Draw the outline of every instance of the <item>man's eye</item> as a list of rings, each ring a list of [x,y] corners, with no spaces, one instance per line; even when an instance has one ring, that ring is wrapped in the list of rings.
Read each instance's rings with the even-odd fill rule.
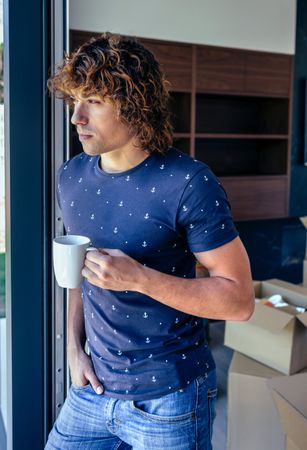
[[[98,103],[97,104],[101,102],[98,100],[93,99],[89,99],[88,102],[92,104]]]

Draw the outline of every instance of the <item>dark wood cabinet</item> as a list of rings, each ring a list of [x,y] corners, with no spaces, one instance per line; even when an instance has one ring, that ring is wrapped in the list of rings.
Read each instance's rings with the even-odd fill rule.
[[[227,48],[210,47],[208,46],[196,45],[196,66],[195,70],[196,74],[196,91],[215,92],[244,92],[244,77],[245,55],[244,51]]]
[[[167,79],[171,84],[172,91],[191,91],[192,87],[192,46],[193,45],[167,42],[161,42],[142,39],[142,41],[150,51],[152,51],[162,67]]]
[[[291,75],[292,57],[288,55],[277,54],[261,52],[247,52],[246,54],[245,75],[245,91],[248,92],[258,94],[272,95],[290,97],[290,81]]]
[[[233,217],[238,221],[247,219],[251,220],[258,219],[279,218],[287,216],[287,199],[288,181],[287,176],[237,176],[235,177],[220,177],[220,180],[226,191],[230,201]]]
[[[140,38],[140,42],[153,52],[171,84],[171,92],[170,107],[174,129],[174,146],[193,157],[206,163],[220,179],[230,199],[234,220],[242,220],[284,217],[288,216],[288,208],[290,165],[291,108],[292,56],[288,55],[193,44],[188,44]],[[71,48],[74,49],[93,34],[77,31],[71,31]]]
[[[221,181],[227,192],[231,203],[234,220],[261,219],[283,217],[288,216],[288,197],[290,153],[290,108],[292,56],[270,53],[200,45],[192,45],[191,50],[191,62],[190,69],[192,82],[191,88],[183,93],[172,87],[180,84],[172,79],[171,106],[174,128],[174,145],[183,151],[208,164]],[[168,59],[163,57],[163,67],[166,73],[176,74],[172,68],[176,65],[170,54]],[[159,61],[160,44],[151,41],[150,48]],[[149,40],[141,39],[144,44],[148,46]]]

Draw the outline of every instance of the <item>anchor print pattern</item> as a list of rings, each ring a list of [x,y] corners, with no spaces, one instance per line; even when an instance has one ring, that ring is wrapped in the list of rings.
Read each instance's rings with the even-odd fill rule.
[[[191,277],[194,260],[192,252],[201,251],[221,245],[237,236],[230,213],[229,203],[218,180],[204,164],[174,150],[169,156],[161,157],[142,166],[142,173],[137,171],[109,176],[93,171],[98,158],[83,154],[63,165],[57,181],[57,195],[62,206],[63,219],[66,230],[72,233],[85,235],[87,230],[93,246],[121,249],[128,254],[134,251],[138,254],[143,265],[151,267],[154,260],[154,268],[175,276],[185,278]],[[88,345],[96,356],[99,379],[103,380],[107,392],[109,380],[114,379],[113,373],[121,373],[122,379],[117,379],[115,387],[110,383],[109,391],[126,393],[128,397],[137,393],[137,386],[148,386],[148,394],[158,389],[164,392],[177,389],[175,381],[167,378],[165,367],[169,366],[171,374],[173,367],[188,365],[199,373],[211,370],[205,359],[207,355],[199,319],[195,320],[152,299],[131,291],[102,291],[85,281],[82,292],[87,330]],[[178,350],[168,354],[163,354],[164,342],[170,340],[169,329],[174,333],[172,340],[173,348]],[[184,333],[196,338],[189,347],[185,347]],[[147,369],[138,373],[138,363]],[[80,170],[92,166],[93,172]],[[191,380],[185,379],[187,385]],[[186,237],[183,243],[183,233]]]

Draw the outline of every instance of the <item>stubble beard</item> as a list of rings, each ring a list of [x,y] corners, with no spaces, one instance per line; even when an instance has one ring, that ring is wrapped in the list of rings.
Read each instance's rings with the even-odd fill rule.
[[[98,156],[102,154],[107,152],[108,151],[104,149],[103,146],[94,145],[89,142],[83,142],[82,145],[84,153],[85,153],[90,156]]]

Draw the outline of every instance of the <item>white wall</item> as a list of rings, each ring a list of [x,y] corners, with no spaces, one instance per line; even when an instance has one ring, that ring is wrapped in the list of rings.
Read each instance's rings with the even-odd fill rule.
[[[136,36],[237,48],[268,51],[290,54],[295,54],[296,0],[150,0],[91,0],[70,0],[70,28],[81,30],[98,32],[109,31]]]

